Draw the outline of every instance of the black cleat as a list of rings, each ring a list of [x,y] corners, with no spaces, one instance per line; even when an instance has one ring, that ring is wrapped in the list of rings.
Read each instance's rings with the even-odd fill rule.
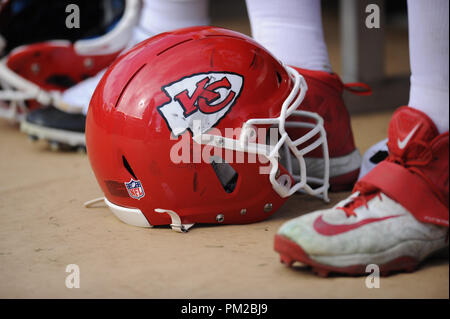
[[[21,130],[29,135],[31,140],[35,140],[39,139],[48,141],[51,149],[55,151],[60,150],[76,150],[85,149],[85,123],[86,117],[82,114],[77,114],[67,113],[53,107],[49,107],[33,111],[27,115],[25,119],[21,124]]]

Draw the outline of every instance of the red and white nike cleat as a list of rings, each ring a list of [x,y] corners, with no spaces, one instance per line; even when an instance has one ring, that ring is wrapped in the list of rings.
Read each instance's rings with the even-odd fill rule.
[[[428,256],[439,250],[448,246],[449,200],[449,133],[439,135],[434,123],[423,113],[410,107],[401,107],[394,114],[389,126],[389,156],[356,184],[352,195],[332,208],[307,214],[287,222],[279,230],[275,238],[275,250],[280,253],[282,262],[291,265],[295,260],[311,266],[314,271],[323,276],[333,272],[357,275],[366,273],[365,269],[368,264],[378,264],[382,276],[394,271],[412,271]]]
[[[343,90],[346,89],[356,94],[363,95],[367,95],[371,94],[371,88],[362,83],[355,83],[343,84],[340,78],[336,74],[320,71],[314,71],[297,68],[295,68],[305,79],[308,86],[308,90],[304,100],[301,105],[301,110],[315,112],[322,116],[324,120],[324,125],[327,135],[328,146],[330,161],[330,186],[332,191],[336,191],[351,190],[358,177],[362,159],[360,154],[355,145],[350,122],[350,117],[342,98]],[[321,178],[324,170],[324,162],[322,154],[322,149],[316,148],[315,150],[305,155],[307,171],[308,176]],[[286,129],[293,137],[298,138],[306,134],[307,129],[297,128]],[[293,167],[294,174],[298,172],[299,168]],[[303,118],[304,121],[310,121],[310,119]]]

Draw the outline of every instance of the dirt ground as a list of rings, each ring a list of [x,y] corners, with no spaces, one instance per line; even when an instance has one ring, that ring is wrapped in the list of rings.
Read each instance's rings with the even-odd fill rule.
[[[196,227],[186,234],[176,233],[169,228],[143,229],[123,224],[105,207],[87,209],[82,206],[83,202],[102,195],[93,175],[86,155],[77,153],[57,153],[50,151],[44,143],[31,144],[18,128],[5,121],[0,121],[0,267],[0,298],[449,298],[449,268],[448,257],[436,257],[423,264],[417,272],[409,274],[396,274],[381,280],[379,289],[368,289],[365,285],[365,277],[344,277],[318,278],[302,265],[291,270],[280,263],[278,255],[273,251],[273,237],[279,226],[288,219],[323,207],[323,202],[305,196],[295,196],[278,212],[266,221],[249,225]],[[375,142],[384,137],[391,112],[378,114],[355,116],[352,120],[358,146],[362,152]],[[80,268],[80,289],[68,289],[65,285],[67,264],[77,264]],[[347,193],[332,194],[332,204],[344,197]]]

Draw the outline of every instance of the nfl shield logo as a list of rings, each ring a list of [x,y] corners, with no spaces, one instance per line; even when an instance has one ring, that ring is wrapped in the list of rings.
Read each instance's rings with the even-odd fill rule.
[[[141,183],[140,180],[135,180],[131,179],[130,182],[126,183],[127,182],[124,183],[127,189],[128,193],[131,198],[138,199],[138,200],[146,195],[144,191]]]

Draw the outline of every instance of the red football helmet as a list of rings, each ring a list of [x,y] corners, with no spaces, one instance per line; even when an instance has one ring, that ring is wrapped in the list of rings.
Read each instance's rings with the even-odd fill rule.
[[[321,146],[327,164],[329,159],[322,118],[315,113],[301,111],[301,103],[307,91],[306,83],[301,75],[292,68],[283,65],[264,48],[248,37],[236,32],[216,27],[194,27],[161,34],[141,43],[115,61],[102,78],[92,97],[86,121],[86,139],[87,151],[93,171],[105,196],[105,202],[118,218],[127,223],[139,226],[171,225],[174,230],[185,231],[195,223],[211,223],[240,224],[263,220],[273,213],[297,190],[327,199],[328,181],[328,165],[325,164],[324,179],[307,179],[303,155]],[[279,162],[280,156],[290,161],[289,151],[298,160],[301,174],[296,178]],[[289,127],[309,128],[308,133],[293,141],[285,129]],[[314,119],[314,123],[296,120],[300,118]],[[270,131],[270,143],[265,140]],[[307,183],[314,183],[318,187],[314,188]]]

